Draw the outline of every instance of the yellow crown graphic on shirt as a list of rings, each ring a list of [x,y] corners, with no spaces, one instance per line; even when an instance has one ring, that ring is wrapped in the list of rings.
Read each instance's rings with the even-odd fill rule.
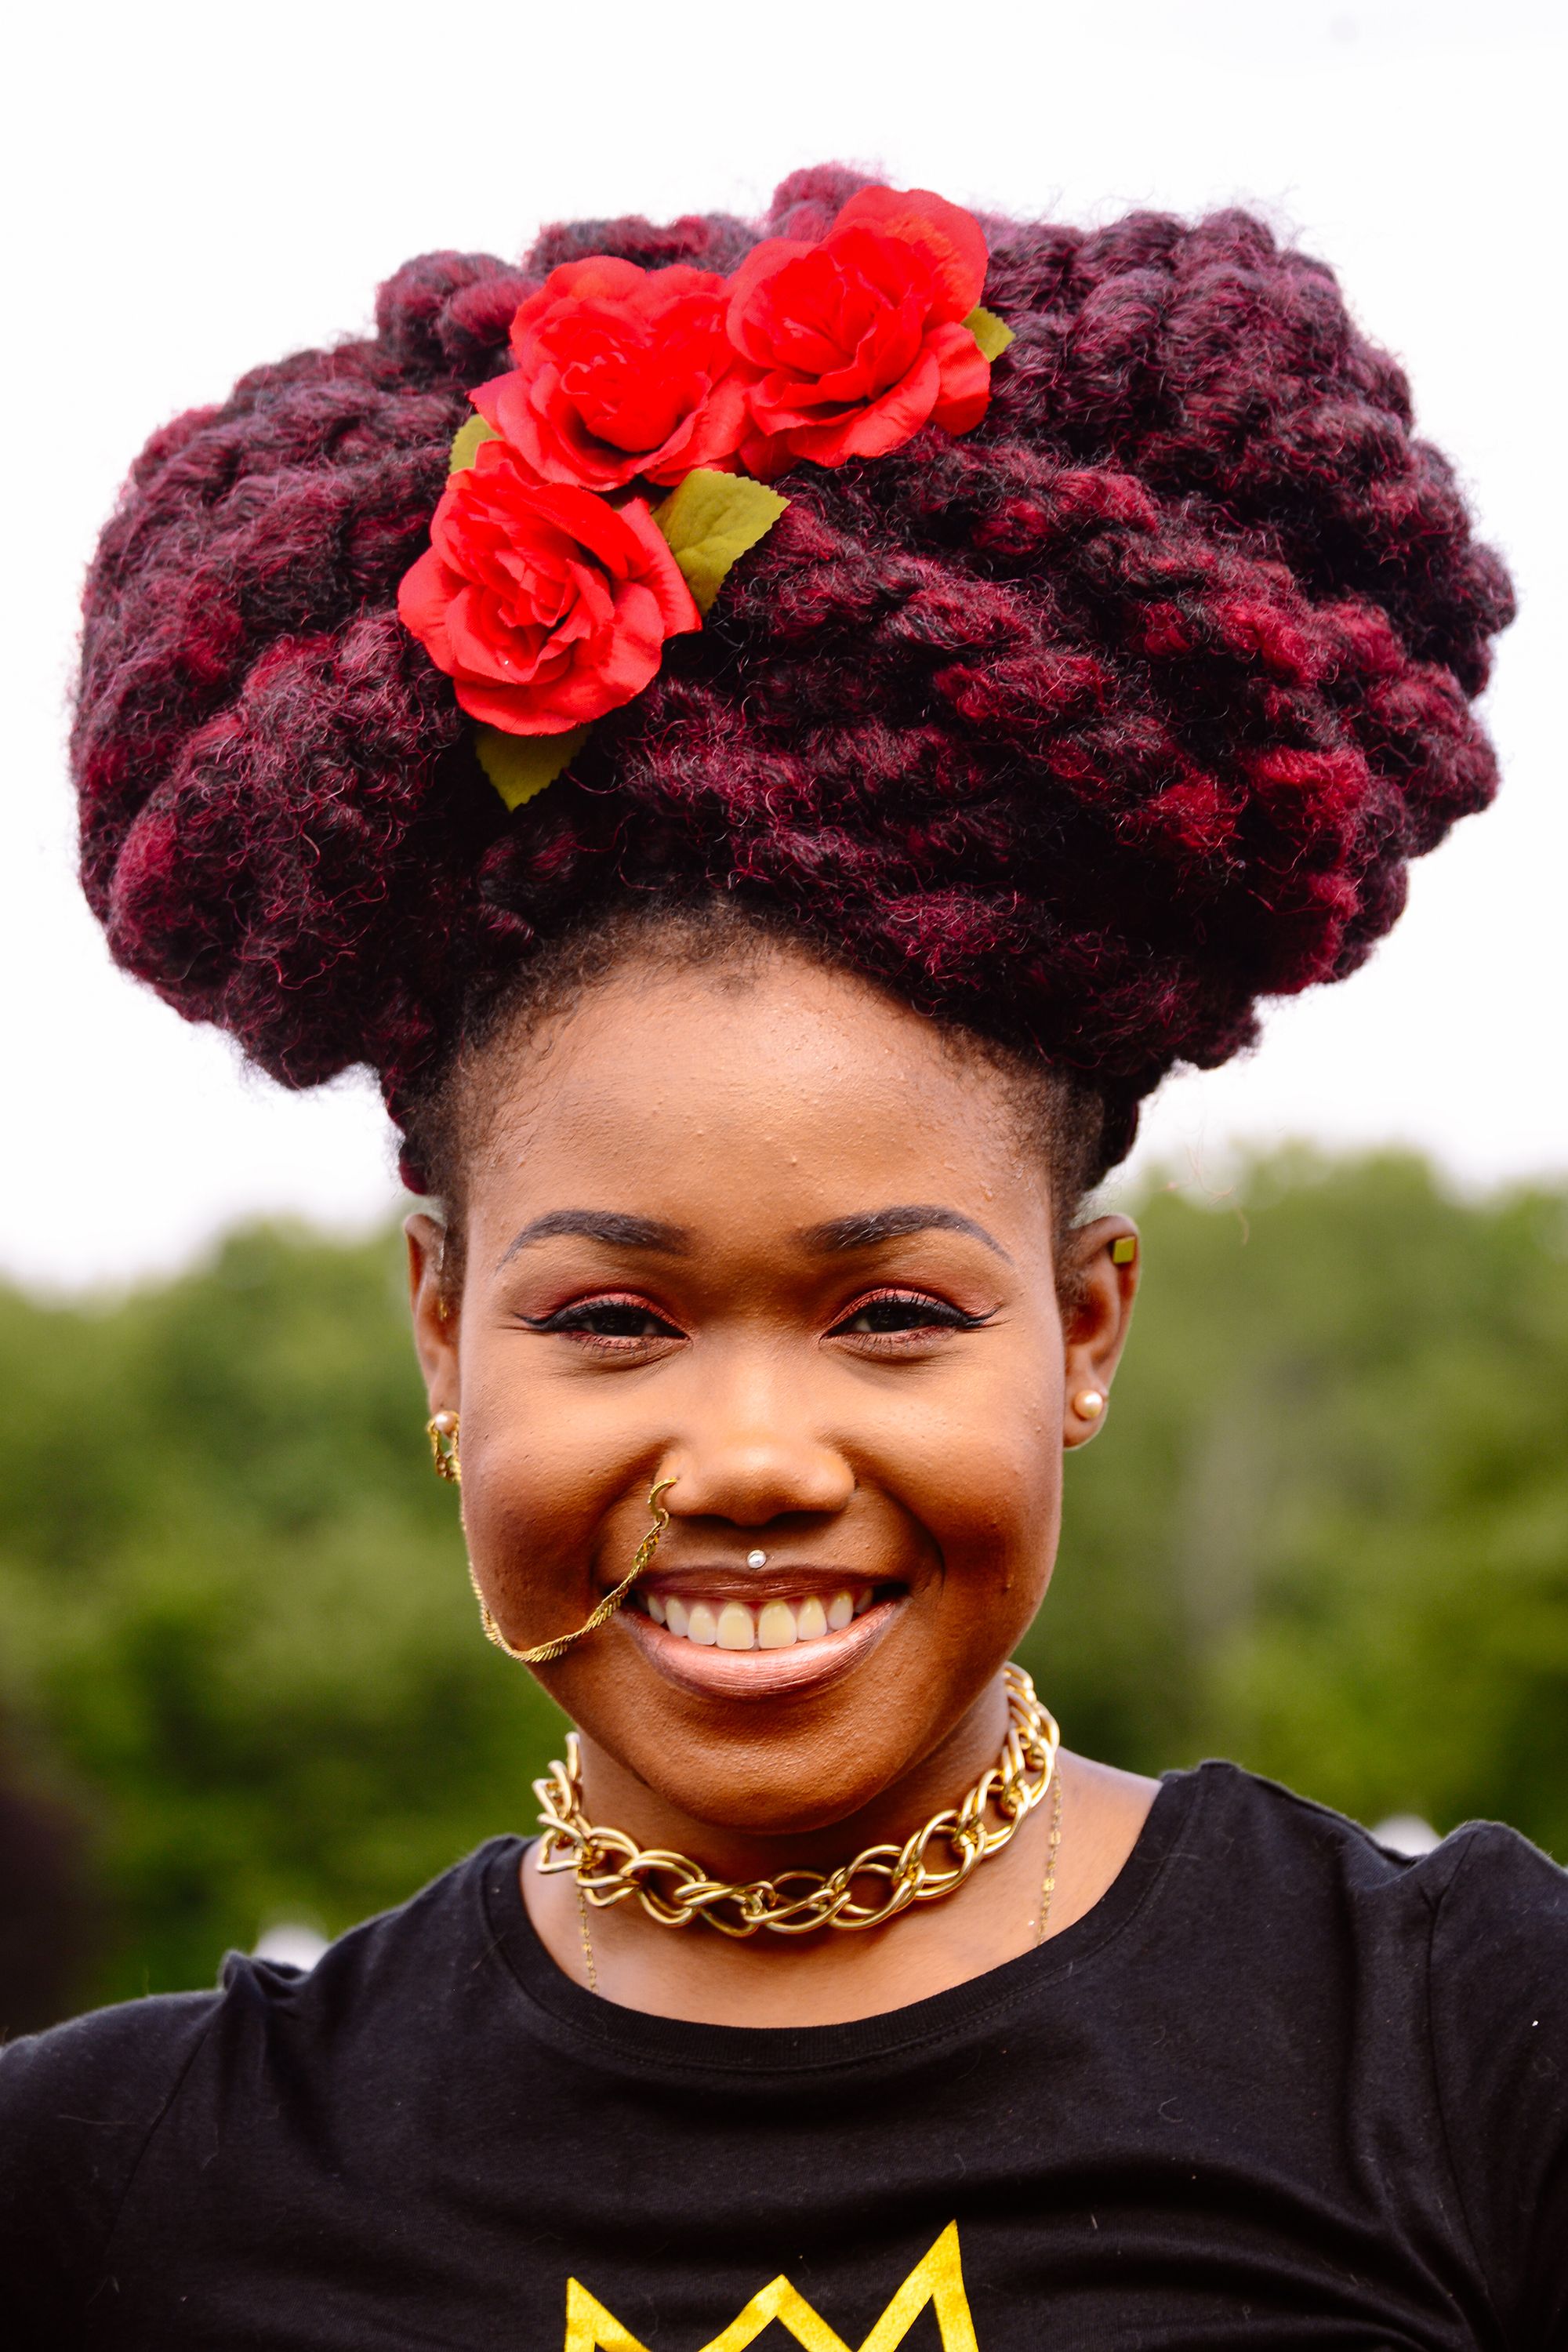
[[[942,2352],[979,2352],[963,2280],[956,2223],[951,2223],[902,2284],[859,2347],[858,2352],[891,2352],[903,2342],[914,2320],[929,2303],[935,2307]],[[852,2352],[850,2348],[782,2273],[752,2296],[734,2320],[700,2352],[742,2352],[775,2320],[805,2352]],[[567,2288],[565,2352],[646,2352],[646,2347],[574,2278]]]

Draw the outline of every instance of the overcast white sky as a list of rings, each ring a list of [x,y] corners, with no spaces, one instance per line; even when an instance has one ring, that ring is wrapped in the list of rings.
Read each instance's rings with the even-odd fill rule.
[[[542,218],[759,205],[787,169],[839,155],[962,199],[1086,221],[1150,202],[1185,210],[1246,200],[1335,262],[1354,308],[1412,369],[1423,428],[1459,457],[1488,533],[1509,553],[1524,601],[1489,703],[1508,773],[1503,801],[1416,869],[1410,913],[1371,969],[1345,986],[1277,1010],[1262,1050],[1226,1073],[1174,1081],[1149,1116],[1142,1154],[1217,1172],[1235,1139],[1418,1143],[1468,1182],[1568,1168],[1564,1036],[1568,820],[1554,694],[1567,621],[1562,156],[1565,12],[1556,0],[989,0],[981,7],[812,0],[764,10],[692,0],[679,5],[417,7],[403,0],[271,0],[264,6],[89,4],[29,14],[5,148],[12,353],[3,386],[14,498],[0,607],[9,730],[0,921],[7,1057],[0,1183],[0,1268],[50,1288],[117,1282],[180,1263],[237,1216],[286,1209],[351,1227],[384,1213],[395,1197],[380,1108],[363,1085],[289,1098],[113,971],[76,893],[62,742],[79,579],[97,529],[146,433],[261,360],[362,326],[377,281],[411,253],[448,245],[517,253]]]

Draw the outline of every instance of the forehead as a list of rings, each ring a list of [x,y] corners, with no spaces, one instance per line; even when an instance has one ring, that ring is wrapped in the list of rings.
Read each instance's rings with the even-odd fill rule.
[[[992,1062],[869,984],[771,946],[718,966],[630,965],[595,983],[563,1014],[485,1056],[471,1082],[487,1092],[468,1174],[468,1217],[475,1228],[564,1206],[629,1210],[707,1232],[800,1225],[910,1201],[939,1202],[1012,1225],[1015,1237],[1048,1222],[1047,1180],[1040,1153],[1026,1139],[1016,1087]]]

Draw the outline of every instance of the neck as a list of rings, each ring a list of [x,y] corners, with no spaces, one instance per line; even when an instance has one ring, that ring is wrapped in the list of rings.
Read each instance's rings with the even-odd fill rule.
[[[571,1874],[541,1874],[538,1844],[531,1848],[521,1874],[524,1901],[545,1949],[563,1973],[622,2009],[715,2026],[799,2028],[835,2024],[898,2010],[984,1974],[1077,1923],[1100,1898],[1127,1861],[1158,1788],[1153,1782],[1066,1754],[1058,1758],[1060,1845],[1054,1863],[1054,1890],[1047,1918],[1043,1889],[1055,1811],[1050,1800],[1037,1807],[1008,1845],[977,1869],[952,1896],[910,1909],[878,1929],[784,1937],[764,1932],[741,1941],[693,1925],[671,1930],[647,1917],[633,1899],[602,1910],[582,1903]]]
[[[602,1996],[631,2010],[715,2024],[795,2026],[841,2021],[898,2008],[978,1975],[1023,1952],[1090,1907],[1123,1864],[1155,1792],[1155,1784],[1077,1759],[1058,1758],[1055,1786],[1006,1841],[936,1900],[910,1904],[878,1927],[829,1927],[787,1937],[764,1927],[746,1937],[721,1934],[696,1917],[677,1930],[647,1915],[635,1894],[603,1907],[589,1902],[571,1869],[542,1870],[547,1841],[531,1847],[523,1873],[523,1894],[535,1926],[559,1968]],[[595,1745],[584,1742],[583,1812],[595,1827],[621,1831],[641,1847],[678,1853],[707,1876],[742,1886],[798,1870],[826,1876],[871,1845],[900,1846],[911,1832],[956,1803],[997,1760],[1009,1718],[1005,1685],[999,1675],[953,1730],[890,1788],[829,1822],[764,1837],[669,1801]],[[931,1859],[940,1869],[956,1859],[952,1845],[933,1839]],[[879,1893],[872,1879],[857,1885],[857,1899]],[[654,1883],[668,1899],[675,1885],[669,1877]],[[715,1916],[738,1918],[738,1904]]]
[[[868,1801],[845,1807],[834,1801],[830,1759],[824,1758],[823,1794],[815,1801],[827,1818],[801,1820],[762,1834],[750,1824],[767,1810],[763,1794],[730,1775],[710,1806],[679,1802],[653,1787],[588,1736],[581,1736],[581,1801],[590,1822],[620,1830],[644,1847],[680,1853],[712,1876],[738,1884],[774,1878],[790,1870],[830,1873],[871,1845],[899,1845],[934,1815],[958,1803],[970,1787],[996,1761],[1009,1724],[1005,1686],[999,1672],[960,1720],[926,1756]]]

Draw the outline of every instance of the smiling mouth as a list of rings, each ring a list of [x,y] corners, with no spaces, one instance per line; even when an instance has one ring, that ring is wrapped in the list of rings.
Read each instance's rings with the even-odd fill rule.
[[[764,1592],[743,1601],[733,1591],[683,1590],[678,1572],[670,1572],[658,1586],[634,1591],[618,1619],[646,1658],[665,1678],[697,1695],[717,1698],[769,1697],[822,1685],[847,1673],[878,1645],[910,1597],[907,1588],[851,1580],[810,1591]]]
[[[785,1650],[842,1632],[874,1604],[874,1588],[856,1581],[826,1594],[814,1592],[793,1598],[771,1598],[753,1605],[735,1598],[650,1590],[635,1591],[629,1603],[675,1637],[696,1645],[732,1652]]]

